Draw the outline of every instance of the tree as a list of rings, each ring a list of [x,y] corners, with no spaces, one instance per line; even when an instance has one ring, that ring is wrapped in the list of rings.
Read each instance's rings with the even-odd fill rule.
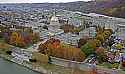
[[[29,33],[33,33],[33,32],[32,28],[24,28],[25,32]]]
[[[85,58],[85,54],[78,48],[73,47],[66,44],[60,44],[60,46],[55,48],[55,47],[52,46],[54,45],[48,46],[52,48],[48,48],[50,50],[51,49],[51,55],[59,58],[63,58],[68,60],[79,61],[79,62],[84,60]]]
[[[122,62],[122,67],[125,68],[125,61]]]
[[[86,57],[89,56],[89,55],[94,53],[94,50],[90,43],[87,43],[81,47],[81,51],[85,53]]]
[[[110,29],[106,29],[103,31],[109,31],[111,35],[113,32],[113,30],[109,28]]]
[[[85,55],[84,52],[83,52],[78,48],[73,47],[64,43],[61,43],[60,40],[56,39],[51,39],[47,41],[43,44],[40,44],[43,46],[39,46],[39,51],[40,49],[40,48],[44,48],[46,49],[41,49],[41,52],[43,51],[47,51],[47,54],[51,56],[65,59],[69,60],[78,61],[80,62],[84,60],[85,59]]]
[[[107,44],[109,44],[107,45],[111,47],[115,42],[114,41],[115,37],[111,37],[106,43]]]
[[[110,31],[105,31],[103,32],[103,36],[105,39],[109,38],[110,34],[111,35]]]
[[[25,41],[24,43],[24,38],[22,37],[20,32],[12,32],[12,34],[11,34],[9,43],[13,45],[21,47],[25,47],[26,45]]]
[[[73,32],[77,34],[81,31],[80,28],[76,28],[78,27],[74,28]]]
[[[68,24],[64,24],[66,25],[62,25],[60,28],[64,30],[65,33],[69,33],[68,32],[79,34],[79,32],[83,29],[80,27],[76,27],[72,25]]]
[[[101,41],[96,39],[93,40],[96,45],[96,47],[99,47],[101,45]]]
[[[105,39],[104,38],[102,34],[99,35],[98,36],[97,34],[96,39],[101,41],[103,43]]]
[[[9,43],[14,45],[18,44],[16,42],[16,39],[17,41],[19,36],[17,32],[12,32],[10,36],[10,40]]]
[[[7,39],[9,39],[8,43],[16,46],[23,47],[23,48],[31,44],[38,42],[40,40],[39,33],[33,32],[32,31],[30,28],[25,28],[27,29],[16,31],[12,31],[12,33],[8,34],[9,38]],[[6,38],[7,38],[7,37],[6,36]]]
[[[32,59],[36,60],[36,62],[43,63],[48,63],[48,56],[40,53],[38,52],[33,52],[32,55]]]
[[[88,42],[89,46],[90,44],[92,48],[95,49],[96,49],[97,45],[96,44],[97,42],[95,40],[92,39],[88,40],[87,44]]]
[[[100,54],[104,53],[105,49],[103,47],[99,47],[95,50],[96,54]]]
[[[119,43],[120,44],[117,44],[115,45],[116,49],[122,49],[123,47],[123,45]]]
[[[32,42],[32,40],[30,39],[32,39],[29,34],[28,35],[24,37],[24,42],[27,44],[31,44]]]
[[[39,41],[40,39],[39,33],[33,32],[35,33],[31,33],[31,38],[32,36],[31,40],[32,38],[32,43],[35,43]]]
[[[95,52],[97,54],[97,58],[100,64],[101,63],[107,61],[106,54],[105,53],[105,49],[102,47],[100,47],[96,49]]]
[[[87,41],[90,39],[88,38],[90,37],[86,36],[82,38],[81,38],[78,43],[78,47],[81,48],[81,46],[82,46],[87,43]]]
[[[97,26],[99,27],[96,27],[96,30],[97,34],[102,34],[104,30],[104,26],[103,29],[101,26]]]

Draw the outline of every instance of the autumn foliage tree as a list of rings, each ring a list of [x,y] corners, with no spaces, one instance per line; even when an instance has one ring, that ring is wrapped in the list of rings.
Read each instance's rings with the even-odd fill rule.
[[[97,48],[98,47],[101,45],[101,41],[96,39],[92,40],[95,42]]]
[[[34,32],[30,34],[30,36],[32,43],[35,43],[39,41],[40,39],[39,33],[36,33]]]
[[[110,29],[104,29],[104,31],[109,31],[111,35],[113,32],[113,30],[109,28]]]
[[[112,33],[111,32],[107,30],[106,32],[106,29],[103,33],[103,35],[105,39],[109,38]]]
[[[101,41],[103,43],[108,37],[109,39],[109,36],[113,33],[112,29],[106,29],[103,27],[104,28],[98,27],[96,29],[97,34],[96,32],[96,39]]]
[[[96,36],[96,39],[101,41],[103,44],[104,40],[105,40],[103,35],[101,34],[100,34]]]
[[[9,40],[9,42],[8,43],[13,45],[21,47],[25,47],[31,44],[38,42],[40,38],[38,33],[33,32],[21,31],[12,31],[12,33],[10,33]]]
[[[90,38],[87,36],[82,37],[80,40],[79,38],[78,46],[79,48],[85,44],[87,43],[87,42]]]
[[[19,46],[22,47],[26,45],[23,38],[20,34],[19,32],[12,32],[12,34],[11,34],[9,43],[13,45]]]
[[[102,34],[104,30],[104,27],[98,26],[97,25],[96,30],[97,34]]]
[[[67,24],[65,24],[59,27],[64,30],[65,33],[71,32],[72,33],[76,33],[76,34],[80,32],[82,29],[81,27],[76,27],[73,25]]]
[[[107,58],[105,51],[107,50],[102,47],[98,47],[95,51],[96,55],[97,53],[97,58],[99,62],[100,63],[108,61],[107,60],[106,56]]]
[[[96,49],[96,43],[92,38],[90,41],[89,39],[87,43],[90,44],[93,49]]]
[[[51,56],[65,59],[70,60],[76,61],[80,61],[80,62],[84,60],[85,58],[85,54],[78,48],[76,48],[66,44],[60,42],[60,40],[56,39],[52,39],[54,38],[51,39],[47,41],[43,44],[40,44],[39,48],[37,49],[40,50],[41,53],[45,53]]]
[[[100,45],[102,45],[103,42],[105,42],[106,39],[109,38],[111,34],[113,33],[112,29],[105,29],[104,27],[97,27],[96,30],[97,33],[96,33],[96,38],[95,39],[89,39],[89,40],[87,40],[87,43],[85,39],[81,39],[81,42],[79,41],[80,44],[82,45],[80,45],[81,46],[81,49],[86,54],[86,56],[89,56],[90,54],[92,54],[92,53],[96,53],[97,50],[96,50],[98,47],[100,47]],[[99,56],[102,57],[102,56]],[[85,42],[86,42],[86,43]],[[82,44],[83,43],[83,44]],[[84,43],[85,43],[85,44]],[[99,50],[100,51],[100,50]],[[100,55],[101,55],[101,54]]]

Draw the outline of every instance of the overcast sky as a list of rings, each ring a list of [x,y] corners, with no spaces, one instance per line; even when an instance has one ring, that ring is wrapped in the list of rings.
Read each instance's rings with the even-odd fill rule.
[[[42,3],[46,2],[53,3],[66,2],[81,1],[92,1],[90,0],[0,0],[0,3]]]

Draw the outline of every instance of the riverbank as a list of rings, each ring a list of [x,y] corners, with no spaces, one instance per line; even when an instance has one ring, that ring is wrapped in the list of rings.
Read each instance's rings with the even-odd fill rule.
[[[17,64],[21,66],[25,67],[38,73],[47,74],[52,74],[50,73],[55,74],[72,74],[76,72],[78,73],[76,74],[86,74],[87,72],[81,70],[70,68],[68,68],[64,67],[51,64],[39,64],[25,63],[18,63],[12,60],[11,61],[12,57],[11,56],[0,54],[0,57],[6,60]]]
[[[10,59],[12,58],[1,54],[0,53],[0,58],[2,58],[7,61],[20,65],[20,66],[25,67],[38,73],[42,73],[38,71],[27,65],[18,63]]]
[[[6,60],[9,61],[10,61],[19,65],[27,68],[34,71],[45,74],[51,74],[49,73],[58,74],[73,74],[73,72],[77,71],[78,72],[82,72],[77,74],[83,74],[85,71],[72,68],[62,66],[58,65],[51,63],[53,64],[46,63],[42,63],[34,62],[36,63],[25,60],[25,56],[24,58],[23,55],[27,55],[25,53],[26,51],[28,55],[28,53],[28,52],[31,53],[31,51],[23,50],[21,48],[15,47],[5,43],[0,43],[1,48],[0,49],[0,57],[1,57]],[[8,51],[12,51],[12,54],[10,55],[6,52]],[[14,53],[19,53],[16,57],[14,54]],[[32,55],[29,55],[30,57],[27,58],[30,59],[31,56]],[[42,60],[44,60],[43,58]]]
[[[86,74],[90,73],[90,71],[86,71],[82,70],[84,71],[80,70],[76,69],[77,70],[74,69],[62,67],[61,66],[51,65],[48,64],[48,68],[47,69],[47,65],[43,64],[40,65],[42,66],[38,66],[38,64],[34,64],[28,63],[30,64],[26,63],[21,64],[16,62],[12,60],[11,61],[12,57],[11,56],[0,54],[0,57],[4,59],[5,60],[15,63],[23,67],[25,67],[36,72],[42,74],[40,73],[45,74],[52,74],[50,73],[55,74],[75,74],[73,73],[78,74]],[[100,70],[102,70],[106,72],[106,71],[113,72],[111,70],[103,68],[103,67],[98,66],[97,68],[98,72]],[[117,74],[124,74],[125,72],[120,70],[116,70]]]
[[[0,74],[40,74],[40,73],[33,71],[23,66],[21,66],[17,64],[6,60],[2,58],[0,58]]]
[[[90,67],[84,63],[80,63],[72,61],[72,62],[68,60],[58,58],[54,57],[51,57],[52,62],[51,63],[53,64],[45,63],[37,63],[37,62],[35,63],[28,61],[25,60],[18,57],[19,58],[15,58],[15,56],[9,55],[5,52],[7,51],[2,51],[1,49],[0,53],[0,57],[8,61],[15,63],[19,65],[27,68],[36,72],[44,74],[90,74],[88,73],[92,72],[91,68],[87,68]],[[98,73],[99,71],[103,73],[104,72],[111,74],[113,70],[112,69],[108,69],[100,66],[96,66],[97,68]],[[125,74],[125,72],[121,70],[114,70],[118,73],[116,74]],[[26,50],[23,50],[19,49],[19,50],[24,52]],[[14,49],[14,50],[18,51],[18,49]],[[72,67],[72,66],[76,66],[77,67]],[[69,68],[69,64],[70,62],[70,66]]]

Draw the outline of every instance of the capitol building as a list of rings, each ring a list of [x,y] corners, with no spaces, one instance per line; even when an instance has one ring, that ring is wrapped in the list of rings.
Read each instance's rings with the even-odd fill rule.
[[[49,28],[52,29],[59,29],[61,25],[59,22],[59,17],[58,17],[55,15],[53,15],[50,20],[50,23]]]

